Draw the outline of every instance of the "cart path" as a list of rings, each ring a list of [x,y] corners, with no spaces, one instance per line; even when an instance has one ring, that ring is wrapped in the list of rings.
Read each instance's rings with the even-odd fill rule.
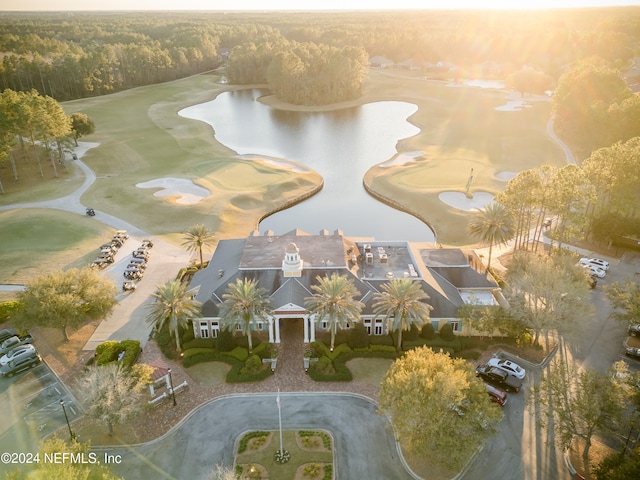
[[[91,338],[85,346],[83,350],[95,350],[96,346],[107,340],[120,340],[131,339],[140,340],[142,347],[147,343],[152,327],[146,320],[146,308],[157,286],[173,278],[178,270],[188,264],[191,255],[183,249],[158,239],[154,239],[154,246],[151,252],[149,266],[144,277],[138,284],[136,291],[125,294],[121,293],[117,295],[118,303],[111,315],[101,322]],[[67,160],[75,163],[84,175],[85,179],[81,186],[67,195],[56,199],[33,202],[17,203],[0,207],[0,211],[28,208],[45,208],[61,210],[85,216],[86,206],[81,203],[81,196],[95,183],[96,175],[81,159],[90,149],[99,146],[99,143],[80,142],[75,150],[78,160]],[[119,287],[123,279],[123,273],[133,250],[139,246],[143,239],[152,237],[149,233],[119,218],[94,208],[96,215],[91,218],[118,230],[125,230],[131,235],[129,239],[116,255],[114,263],[101,272],[110,279]],[[19,291],[25,288],[21,285],[6,285],[2,284],[0,291]]]

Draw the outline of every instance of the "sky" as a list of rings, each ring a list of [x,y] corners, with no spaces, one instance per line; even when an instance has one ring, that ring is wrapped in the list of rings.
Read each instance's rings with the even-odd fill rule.
[[[588,7],[626,5],[640,5],[640,0],[437,0],[282,0],[116,0],[0,0],[0,11],[61,11],[112,10],[116,11],[133,10],[252,10],[256,11],[275,10],[363,10],[438,9],[500,9]]]

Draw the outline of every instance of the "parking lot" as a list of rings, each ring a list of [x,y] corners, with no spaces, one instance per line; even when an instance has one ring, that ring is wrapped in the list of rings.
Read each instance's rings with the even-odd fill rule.
[[[83,413],[80,407],[68,390],[58,379],[44,361],[37,366],[17,375],[12,378],[0,378],[0,409],[2,413],[2,422],[0,422],[0,452],[13,452],[20,453],[35,452],[39,441],[51,433],[66,425],[65,412],[60,402],[64,400],[64,409],[71,423]],[[9,467],[0,463],[0,472]]]

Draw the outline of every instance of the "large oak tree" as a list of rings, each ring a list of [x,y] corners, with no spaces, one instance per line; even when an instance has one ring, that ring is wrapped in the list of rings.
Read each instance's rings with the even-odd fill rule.
[[[117,302],[115,296],[117,292],[115,284],[109,280],[103,278],[95,271],[89,268],[64,270],[41,275],[28,282],[24,291],[19,293],[18,297],[21,307],[17,315],[18,322],[27,329],[31,325],[59,328],[63,333],[65,340],[68,340],[68,328],[74,329],[88,321],[102,319],[111,313]]]
[[[429,347],[421,347],[410,351],[394,362],[383,379],[379,397],[380,410],[390,416],[398,433],[402,446],[414,454],[427,457],[436,463],[454,470],[460,468],[487,438],[502,417],[500,407],[490,401],[484,383],[476,377],[472,365],[463,359],[453,359],[446,354],[433,352]]]

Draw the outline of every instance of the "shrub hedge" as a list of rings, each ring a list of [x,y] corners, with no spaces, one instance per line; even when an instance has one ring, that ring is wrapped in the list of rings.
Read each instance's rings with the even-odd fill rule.
[[[222,361],[226,363],[230,363],[222,359],[220,354],[217,353],[213,350],[209,351],[203,351],[196,353],[191,354],[187,357],[186,351],[182,363],[185,368],[187,368],[196,364],[214,361]]]
[[[392,337],[389,335],[372,335],[374,336],[370,336],[369,341],[370,345],[381,345],[394,346],[394,342]]]
[[[245,435],[240,441],[238,447],[238,454],[244,453],[247,450],[249,441],[254,438],[264,437],[269,435],[269,432],[263,431],[253,431],[255,432],[250,432]]]
[[[348,343],[349,347],[353,349],[360,348],[365,348],[369,346],[369,335],[363,323],[359,322],[354,325],[354,326],[349,332],[348,339]]]
[[[102,343],[96,347],[96,351],[97,365],[104,365],[117,362],[126,367],[129,368],[134,364],[141,350],[139,341],[135,340],[125,340],[121,341],[107,341]],[[124,352],[124,356],[120,362],[118,362],[118,358],[122,352]]]
[[[233,349],[233,350],[229,352],[225,352],[225,355],[228,355],[240,361],[240,362],[244,362],[249,358],[249,354],[247,349],[243,347],[239,346],[238,346]]]
[[[185,341],[182,345],[183,349],[187,350],[195,348],[211,348],[215,349],[217,343],[215,338],[196,338],[189,341]]]
[[[0,303],[0,323],[3,323],[11,319],[13,315],[17,312],[20,307],[20,303],[17,301],[5,301]]]
[[[217,348],[219,352],[228,352],[232,350],[236,345],[234,337],[232,333],[227,329],[223,329],[219,331],[217,339]]]
[[[445,323],[440,329],[439,334],[442,339],[446,341],[452,341],[455,337],[455,335],[451,326],[449,323]]]
[[[183,354],[183,358],[185,359],[195,355],[197,355],[201,353],[215,353],[215,349],[213,348],[204,348],[200,347],[202,348],[191,348],[184,350]]]
[[[175,359],[175,355],[174,351],[170,348],[171,336],[170,331],[169,333],[168,323],[165,324],[160,330],[156,331],[155,336],[156,342],[158,346],[167,359]]]
[[[256,372],[242,371],[246,363],[239,360],[232,355],[221,353],[217,353],[214,351],[202,351],[183,358],[183,367],[189,367],[199,363],[218,361],[231,365],[232,369],[227,373],[226,380],[227,383],[238,383],[262,381],[273,374],[270,368],[264,367],[260,370]]]
[[[421,332],[421,337],[426,338],[424,339],[430,340],[434,339],[436,334],[435,330],[432,324],[431,323],[427,323],[422,327]]]

